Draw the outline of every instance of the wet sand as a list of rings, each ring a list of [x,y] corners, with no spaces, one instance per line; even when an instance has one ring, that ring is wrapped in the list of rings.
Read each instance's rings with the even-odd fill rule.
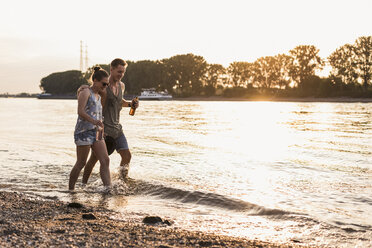
[[[0,247],[157,247],[161,248],[172,247],[303,247],[307,244],[275,244],[254,240],[250,240],[233,237],[186,231],[163,224],[159,225],[153,225],[145,224],[140,221],[134,221],[130,218],[121,220],[115,219],[115,212],[99,207],[83,206],[79,208],[71,207],[67,202],[31,197],[20,193],[10,192],[0,192]]]

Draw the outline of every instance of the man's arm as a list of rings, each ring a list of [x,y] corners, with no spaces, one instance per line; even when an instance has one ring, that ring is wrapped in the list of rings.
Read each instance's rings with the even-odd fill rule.
[[[136,99],[131,100],[133,101],[127,101],[124,99],[122,99],[122,106],[125,107],[132,107],[133,102],[134,103],[134,107],[135,109],[139,107],[139,103],[138,98]]]
[[[123,96],[122,102],[122,107],[130,107],[131,101],[126,101]],[[125,84],[122,82],[120,82],[122,91],[123,91],[122,93],[124,97],[125,88]]]
[[[122,107],[131,107],[131,102],[130,101],[126,101],[123,97],[122,102]]]

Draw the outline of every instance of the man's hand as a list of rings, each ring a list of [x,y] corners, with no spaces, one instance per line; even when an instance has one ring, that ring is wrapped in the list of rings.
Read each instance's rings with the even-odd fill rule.
[[[89,88],[91,86],[87,85],[82,85],[78,88],[77,92],[77,96],[79,96],[80,92],[81,92],[85,89]]]
[[[138,98],[134,98],[131,103],[131,106],[132,104],[135,109],[139,107],[139,102]]]

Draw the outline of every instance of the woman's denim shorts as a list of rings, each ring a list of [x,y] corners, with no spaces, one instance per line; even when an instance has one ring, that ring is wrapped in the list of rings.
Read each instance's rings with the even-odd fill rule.
[[[96,130],[94,129],[90,130],[89,130],[76,134],[74,134],[74,140],[76,145],[79,146],[89,145],[93,145],[93,144],[96,140]]]

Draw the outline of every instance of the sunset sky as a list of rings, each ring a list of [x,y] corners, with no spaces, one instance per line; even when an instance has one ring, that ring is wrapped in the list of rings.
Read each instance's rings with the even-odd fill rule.
[[[60,1],[35,0],[31,1],[14,0],[2,2],[0,20],[0,93],[38,93],[40,79],[54,72],[80,68],[80,39],[88,45],[89,66],[99,63],[108,63],[116,57],[134,61],[148,59],[153,60],[166,58],[179,54],[191,53],[202,56],[210,63],[217,63],[227,66],[234,61],[246,61],[251,62],[260,57],[286,53],[297,45],[315,45],[320,51],[320,56],[325,58],[337,48],[347,43],[353,43],[359,36],[372,36],[372,0],[315,0],[311,1],[289,0],[228,0],[138,0],[74,1],[70,0]]]

